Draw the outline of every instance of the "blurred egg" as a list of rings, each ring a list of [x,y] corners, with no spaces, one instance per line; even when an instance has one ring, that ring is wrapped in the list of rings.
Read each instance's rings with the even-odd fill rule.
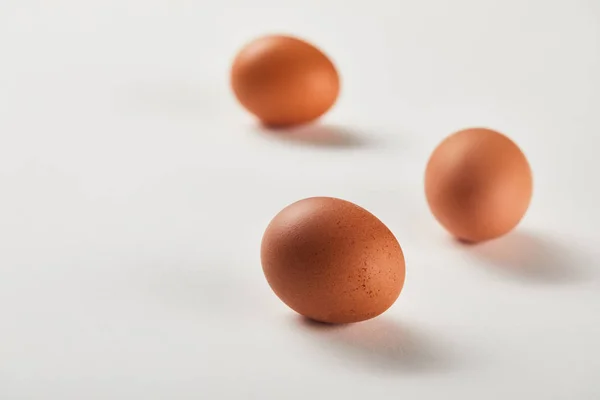
[[[530,203],[533,183],[531,170],[526,158],[518,146],[506,136],[493,130],[481,128],[474,128],[460,131],[449,136],[435,149],[428,162],[425,175],[425,192],[430,209],[435,217],[451,234],[464,241],[471,242],[479,242],[499,237],[511,231],[522,219]]]
[[[315,197],[298,201],[285,208],[274,217],[264,233],[261,248],[261,258],[264,274],[273,291],[287,305],[300,314],[314,320],[327,323],[348,323],[366,320],[381,314],[393,304],[401,292],[405,278],[405,261],[401,247],[391,231],[377,218],[369,212],[354,204],[340,199],[325,197]]]
[[[334,65],[324,53],[312,45],[300,39],[288,36],[272,35],[257,39],[249,43],[236,56],[231,71],[231,86],[235,95],[241,104],[267,126],[282,127],[307,123],[317,119],[330,109],[336,101],[340,86],[339,77]]]

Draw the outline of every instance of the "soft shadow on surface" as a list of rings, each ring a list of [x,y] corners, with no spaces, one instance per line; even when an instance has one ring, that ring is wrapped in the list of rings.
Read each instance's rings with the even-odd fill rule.
[[[374,145],[374,141],[367,139],[365,135],[358,131],[351,128],[340,126],[315,123],[291,128],[276,128],[261,126],[257,129],[260,133],[269,138],[297,144],[321,147],[346,148],[355,148],[368,147]]]
[[[552,283],[556,284],[577,282],[585,280],[589,272],[585,263],[585,256],[577,250],[555,240],[531,233],[516,231],[501,238],[489,242],[478,244],[463,244],[473,255],[485,261],[491,269],[495,273],[526,282]]]
[[[421,372],[445,370],[452,366],[447,353],[440,346],[436,346],[428,335],[405,324],[381,316],[374,319],[359,323],[343,325],[334,325],[319,323],[303,317],[298,317],[298,322],[300,326],[311,334],[312,338],[328,352],[344,363],[351,363],[361,367],[389,372]]]

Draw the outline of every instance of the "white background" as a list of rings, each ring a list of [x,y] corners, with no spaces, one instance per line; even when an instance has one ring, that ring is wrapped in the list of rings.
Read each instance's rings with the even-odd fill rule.
[[[372,0],[359,2],[348,0],[93,0],[1,0],[0,15],[0,400],[307,399],[539,399],[600,400],[600,186],[600,2],[596,0]],[[314,195],[338,196],[364,206],[385,222],[399,239],[407,257],[407,284],[397,303],[380,318],[348,327],[327,329],[304,322],[274,297],[262,274],[258,252],[262,233],[272,216],[291,202]],[[435,222],[425,204],[422,181],[427,156],[446,134],[473,125],[493,127],[511,136],[524,150],[534,170],[534,198],[527,216],[515,233],[480,247],[457,245]],[[264,33],[292,33],[315,43],[332,57],[342,76],[342,93],[335,108],[317,125],[284,139],[260,130],[229,92],[228,73],[233,56],[244,43]]]

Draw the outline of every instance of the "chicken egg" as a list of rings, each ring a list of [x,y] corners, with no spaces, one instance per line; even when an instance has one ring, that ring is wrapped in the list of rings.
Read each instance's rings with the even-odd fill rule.
[[[402,249],[391,231],[375,216],[363,208],[344,200],[327,197],[314,197],[298,201],[286,207],[274,217],[266,229],[261,243],[261,258],[264,275],[275,294],[289,307],[305,317],[325,323],[348,323],[366,320],[379,315],[388,309],[397,299],[403,287],[405,278],[405,261]]]
[[[239,102],[265,125],[272,127],[285,127],[307,123],[315,120],[324,114],[335,104],[340,88],[340,82],[337,70],[328,57],[319,49],[307,42],[295,37],[280,35],[271,35],[256,39],[242,48],[235,58],[231,71],[231,87]]]
[[[451,135],[441,142],[431,155],[426,168],[425,177],[425,193],[431,211],[440,224],[454,236],[466,242],[480,242],[500,237],[515,228],[525,214],[531,201],[533,181],[529,163],[520,148],[506,136],[493,130],[482,128],[464,129]]]

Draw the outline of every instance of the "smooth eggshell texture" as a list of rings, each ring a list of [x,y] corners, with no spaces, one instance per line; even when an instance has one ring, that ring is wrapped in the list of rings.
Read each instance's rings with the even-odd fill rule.
[[[449,136],[435,149],[428,162],[425,177],[425,192],[430,209],[437,220],[452,234],[463,241],[472,242],[479,242],[499,237],[511,231],[522,219],[530,203],[533,183],[531,170],[527,160],[520,148],[506,136],[493,130],[481,128],[474,128],[460,131]]]
[[[288,36],[274,35],[260,38],[249,43],[239,52],[233,63],[231,71],[231,86],[240,103],[267,126],[282,127],[306,123],[317,119],[331,108],[337,99],[340,86],[339,77],[334,65],[324,53],[312,45],[302,40]]]
[[[324,197],[315,197],[298,201],[288,206],[275,216],[264,233],[261,249],[261,257],[264,274],[271,288],[282,301],[298,313],[314,320],[327,323],[348,323],[366,320],[381,314],[393,304],[401,292],[405,278],[405,261],[401,247],[391,231],[376,217],[364,209],[354,204],[340,199]]]

